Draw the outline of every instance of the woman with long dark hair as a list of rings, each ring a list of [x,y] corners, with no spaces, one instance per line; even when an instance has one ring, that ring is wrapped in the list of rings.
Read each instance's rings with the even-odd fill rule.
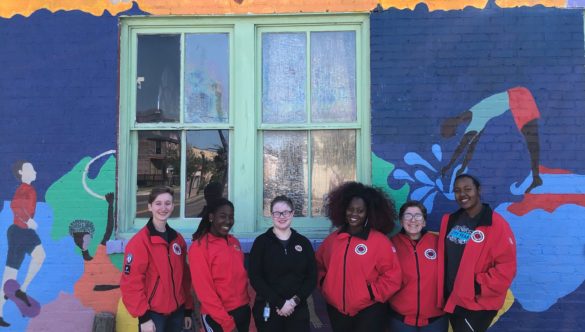
[[[503,217],[481,202],[481,186],[476,178],[467,174],[461,174],[456,177],[454,184],[455,199],[460,209],[449,215],[444,216],[441,223],[438,248],[439,284],[438,294],[445,311],[451,314],[449,319],[454,332],[472,331],[477,332],[486,331],[504,302],[508,290],[516,273],[516,246],[514,236],[510,227]]]
[[[201,305],[202,322],[206,331],[211,332],[223,331],[228,332],[236,331],[241,332],[247,332],[249,328],[251,311],[249,306],[248,279],[244,264],[244,256],[239,241],[229,233],[234,224],[234,204],[225,198],[219,198],[209,203],[207,210],[193,236],[193,241],[189,251],[189,264],[191,272],[194,290]]]
[[[260,332],[310,332],[310,320],[307,300],[316,286],[316,265],[312,245],[308,239],[291,228],[294,211],[294,205],[291,199],[285,196],[278,196],[272,200],[270,207],[273,226],[256,238],[251,249],[249,274],[251,283],[256,292],[256,298],[253,310],[256,326]]]
[[[381,190],[355,182],[348,182],[329,192],[327,208],[332,225],[339,228],[328,236],[317,250],[318,284],[327,303],[327,309],[333,331],[338,332],[385,331],[387,324],[387,301],[401,286],[402,275],[395,249],[385,234],[393,229],[396,216],[394,204]]]

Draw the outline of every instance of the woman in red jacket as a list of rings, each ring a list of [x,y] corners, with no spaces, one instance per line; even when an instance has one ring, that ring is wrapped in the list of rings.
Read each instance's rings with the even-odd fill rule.
[[[131,316],[139,318],[139,332],[181,331],[183,327],[190,329],[192,324],[191,315],[193,307],[193,302],[191,294],[191,285],[186,260],[187,246],[182,236],[168,225],[167,221],[173,210],[173,190],[168,187],[154,187],[151,192],[148,199],[148,208],[152,215],[146,226],[133,236],[126,246],[124,262],[124,269],[120,283],[123,302]]]
[[[234,206],[230,201],[224,198],[220,198],[209,203],[207,210],[193,236],[193,242],[189,251],[189,264],[194,288],[198,299],[201,303],[202,322],[207,332],[215,332],[219,331],[230,332],[248,332],[251,315],[248,291],[248,277],[244,265],[244,256],[239,241],[229,233],[234,223]]]
[[[331,191],[328,196],[328,210],[332,225],[339,227],[323,241],[316,254],[318,273],[318,284],[327,303],[327,309],[333,331],[338,332],[385,331],[387,323],[387,301],[400,287],[402,278],[401,271],[395,249],[385,234],[393,229],[396,216],[393,202],[387,198],[381,190],[355,182],[348,182]]]
[[[396,248],[402,271],[402,287],[389,301],[392,311],[390,325],[390,331],[395,332],[448,332],[448,318],[437,303],[437,252],[438,236],[428,232],[424,229],[426,225],[427,211],[424,205],[418,201],[408,201],[400,208],[399,219],[403,229],[391,239]]]
[[[461,208],[454,213],[443,217],[440,230],[438,252],[439,280],[438,299],[446,312],[450,313],[449,319],[454,332],[472,331],[477,332],[486,331],[504,302],[508,290],[516,273],[516,249],[514,236],[507,222],[487,204],[482,204],[480,195],[481,189],[477,179],[467,174],[462,174],[456,177],[454,184],[455,199]]]

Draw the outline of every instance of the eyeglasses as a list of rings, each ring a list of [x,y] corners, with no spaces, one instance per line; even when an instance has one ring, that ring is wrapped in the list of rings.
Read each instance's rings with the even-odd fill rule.
[[[424,219],[423,215],[419,213],[414,214],[408,213],[404,213],[402,219],[406,221],[409,221],[414,220],[418,222],[423,221]]]
[[[281,211],[283,212],[275,211],[271,213],[272,217],[277,218],[282,217],[286,218],[289,217],[292,213],[291,209],[286,211]]]

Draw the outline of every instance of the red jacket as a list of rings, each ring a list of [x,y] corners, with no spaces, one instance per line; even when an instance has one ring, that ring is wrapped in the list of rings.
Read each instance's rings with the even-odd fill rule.
[[[452,292],[448,298],[444,299],[445,258],[444,258],[446,234],[449,222],[456,219],[464,211],[460,210],[453,214],[443,216],[439,235],[438,258],[439,271],[438,280],[438,304],[443,305],[446,312],[452,313],[456,305],[469,310],[499,310],[503,305],[508,290],[515,276],[517,267],[516,262],[516,244],[514,236],[508,224],[501,215],[492,211],[490,207],[485,205],[478,225],[466,244],[455,280]],[[479,286],[479,293],[476,294],[476,282]]]
[[[201,313],[209,315],[222,327],[223,331],[231,331],[236,327],[235,321],[227,312],[248,304],[250,300],[248,293],[248,276],[244,266],[244,256],[239,242],[235,237],[228,235],[227,239],[207,233],[200,239],[194,240],[189,250],[189,264],[192,277],[193,287],[201,304]]]
[[[181,235],[167,225],[167,230],[169,238],[169,244],[156,233],[151,219],[147,225],[134,235],[125,247],[124,268],[120,282],[120,287],[123,301],[129,313],[134,317],[139,317],[142,322],[148,320],[148,312],[152,311],[162,314],[168,314],[177,310],[183,304],[186,310],[192,310],[193,303],[189,273],[186,263],[187,249],[185,241]]]
[[[318,284],[326,301],[339,311],[347,315],[354,316],[360,311],[377,302],[385,303],[400,288],[402,275],[395,249],[390,241],[384,234],[372,229],[367,229],[359,234],[353,236],[342,229],[331,234],[326,238],[317,251],[316,256],[318,272]]]
[[[428,232],[422,234],[422,237],[416,242],[411,240],[407,234],[400,233],[391,239],[396,249],[402,271],[402,287],[389,301],[393,310],[404,317],[404,323],[413,326],[417,326],[421,327],[429,324],[429,318],[441,316],[445,314],[437,304],[437,272],[438,268],[437,259],[437,248],[438,236]]]

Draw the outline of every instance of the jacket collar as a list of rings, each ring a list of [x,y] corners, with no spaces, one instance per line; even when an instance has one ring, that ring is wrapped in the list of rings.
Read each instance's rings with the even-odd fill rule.
[[[151,217],[146,225],[149,233],[150,237],[154,237],[155,236],[161,238],[158,231],[155,228],[153,222],[152,217]],[[168,234],[168,239],[169,243],[173,242],[177,237],[177,232],[167,224],[166,223],[165,227]]]
[[[275,227],[272,227],[268,228],[266,232],[265,232],[269,238],[274,239],[272,240],[280,241],[276,236],[273,231],[273,228]],[[291,237],[290,235],[289,241],[296,237],[298,234],[298,232],[291,227],[290,229],[291,231]]]
[[[479,216],[479,220],[477,226],[488,226],[488,227],[492,225],[492,218],[493,212],[491,208],[488,204],[482,204],[483,206]],[[459,210],[449,216],[449,223],[450,223],[458,218],[463,213],[465,213],[465,210],[460,208]]]
[[[364,240],[367,240],[370,232],[370,227],[367,226],[363,228],[363,230],[355,234],[350,234],[348,229],[348,225],[347,224],[343,224],[345,225],[341,226],[338,232],[338,235],[341,235],[342,233],[346,233],[351,236],[354,236],[360,238]]]

